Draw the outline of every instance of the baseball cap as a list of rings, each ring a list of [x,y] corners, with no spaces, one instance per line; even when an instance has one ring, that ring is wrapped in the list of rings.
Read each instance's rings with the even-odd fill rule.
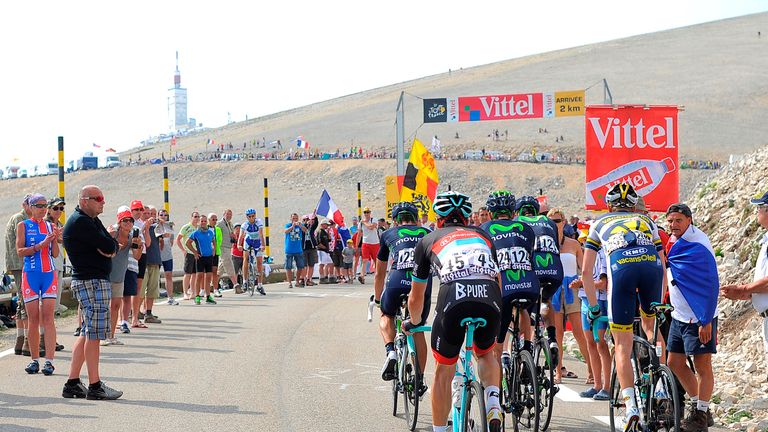
[[[48,206],[51,207],[58,205],[66,205],[66,204],[63,198],[59,197],[55,197],[48,201]]]
[[[761,196],[757,196],[754,198],[750,200],[751,204],[758,205],[768,205],[768,191],[767,191]]]
[[[330,222],[326,219],[324,219],[321,221],[321,225],[324,224],[328,225],[329,223]]]
[[[351,239],[349,239],[345,242],[348,244],[353,244],[353,240]]]
[[[118,222],[124,219],[129,219],[134,220],[134,219],[130,211],[129,210],[127,211],[122,211],[117,214],[117,220]]]
[[[371,211],[372,210],[368,207],[365,207],[363,210],[364,213],[370,213]]]
[[[668,209],[666,213],[668,215],[671,213],[680,213],[689,218],[692,218],[692,212],[689,206],[683,203],[677,203],[671,205]]]
[[[130,210],[143,209],[144,207],[141,201],[139,200],[135,200],[131,202],[130,206]]]

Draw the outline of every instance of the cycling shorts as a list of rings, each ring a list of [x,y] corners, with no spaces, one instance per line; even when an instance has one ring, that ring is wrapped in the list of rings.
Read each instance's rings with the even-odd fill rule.
[[[381,298],[381,310],[383,315],[394,317],[396,314],[401,304],[400,296],[410,294],[412,284],[411,277],[411,272],[406,270],[391,270],[387,276]],[[431,304],[431,300],[432,278],[428,278],[427,285],[424,297],[424,303],[420,323],[426,324],[429,315]]]
[[[608,278],[609,282],[608,297],[608,311],[612,330],[630,331],[635,317],[636,303],[639,299],[641,314],[650,310],[651,303],[660,302],[661,296],[663,276],[661,260],[654,246],[636,245],[613,251],[608,258]]]
[[[58,291],[58,272],[54,271],[48,272],[38,272],[34,271],[30,272],[22,272],[22,296],[25,303],[40,299],[51,298],[56,299]]]
[[[484,318],[487,322],[486,326],[476,328],[474,335],[474,350],[477,356],[483,355],[491,350],[494,346],[499,330],[502,302],[500,288],[495,280],[480,279],[460,280],[441,285],[436,306],[436,313],[432,325],[431,346],[435,360],[439,363],[445,365],[453,365],[457,362],[465,337],[465,328],[460,325],[461,321],[466,318]]]
[[[496,339],[498,343],[502,343],[505,339],[513,319],[513,315],[514,309],[512,303],[514,299],[525,299],[530,300],[524,308],[529,313],[529,315],[539,300],[539,295],[527,293],[526,294],[504,297],[502,301],[502,309],[500,319],[499,331]],[[522,323],[522,316],[521,314],[520,322]]]
[[[548,303],[551,298],[560,286],[564,277],[564,273],[562,263],[559,256],[555,254],[542,252],[534,252],[534,271],[540,283],[543,303]]]

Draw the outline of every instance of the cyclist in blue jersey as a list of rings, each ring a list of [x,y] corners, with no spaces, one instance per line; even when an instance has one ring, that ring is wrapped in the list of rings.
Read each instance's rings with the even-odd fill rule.
[[[503,299],[500,328],[497,338],[496,355],[500,358],[506,346],[507,329],[511,323],[513,315],[512,299],[529,299],[533,305],[538,301],[540,293],[539,279],[534,272],[532,260],[536,239],[535,232],[527,223],[513,220],[515,209],[515,197],[510,192],[501,190],[491,193],[486,202],[486,206],[493,220],[484,223],[479,227],[488,233],[495,246],[501,279],[501,286]],[[520,320],[521,334],[527,336],[523,348],[532,351],[530,318],[527,310],[522,310]]]
[[[630,361],[633,341],[633,325],[638,298],[644,330],[653,332],[653,314],[649,314],[652,302],[661,302],[666,270],[661,254],[662,245],[656,225],[648,216],[634,212],[639,196],[629,183],[620,183],[610,188],[605,198],[609,213],[597,219],[590,229],[585,245],[582,281],[589,304],[589,319],[593,320],[602,315],[597,301],[592,271],[598,250],[602,248],[606,254],[609,284],[608,295],[608,311],[612,336],[614,340],[616,369],[627,414],[625,431],[638,430],[639,412],[635,397],[633,371]]]
[[[418,226],[418,208],[410,202],[401,202],[392,207],[391,216],[396,225],[382,233],[377,257],[378,261],[374,279],[374,300],[381,307],[380,331],[385,344],[386,360],[382,370],[382,380],[389,381],[395,378],[397,358],[394,347],[395,330],[394,319],[401,304],[401,296],[409,294],[411,290],[414,261],[414,250],[418,241],[430,232],[425,228]],[[414,336],[420,369],[423,373],[426,366],[426,337],[421,331]],[[425,302],[420,319],[422,323],[426,322],[430,310],[431,292],[431,278],[427,283]],[[425,387],[419,390],[422,395]],[[387,265],[391,259],[391,265]]]
[[[260,294],[265,295],[263,285],[263,261],[265,240],[262,226],[257,219],[255,209],[249,208],[245,213],[247,220],[241,225],[240,234],[240,239],[238,239],[238,244],[242,244],[242,250],[250,254],[252,253],[256,255],[256,262],[258,274],[258,284],[257,289]],[[244,282],[248,280],[249,264],[248,254],[243,258],[242,273]]]
[[[515,207],[518,215],[515,221],[524,222],[531,226],[536,236],[536,243],[533,254],[534,270],[539,281],[541,290],[541,305],[548,305],[555,293],[561,285],[564,275],[560,254],[557,225],[546,216],[539,214],[540,205],[534,196],[522,196],[516,203]],[[559,347],[556,335],[556,328],[552,313],[542,314],[545,321],[551,356],[556,366],[559,358]]]

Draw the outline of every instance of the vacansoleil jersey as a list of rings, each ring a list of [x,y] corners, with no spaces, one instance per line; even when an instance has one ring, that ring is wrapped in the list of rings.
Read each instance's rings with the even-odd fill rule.
[[[612,252],[635,245],[644,246],[654,246],[657,251],[661,251],[663,246],[658,232],[658,228],[651,218],[643,214],[627,212],[613,212],[600,217],[590,228],[584,247],[597,251],[602,247],[605,251],[606,256],[610,256]]]

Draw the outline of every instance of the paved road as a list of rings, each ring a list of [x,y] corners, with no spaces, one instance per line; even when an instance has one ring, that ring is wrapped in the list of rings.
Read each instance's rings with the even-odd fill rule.
[[[57,354],[55,376],[27,375],[22,371],[28,358],[10,355],[0,358],[0,431],[8,431],[139,430],[181,431],[196,430],[237,431],[406,431],[404,420],[392,416],[389,388],[379,377],[384,350],[375,323],[366,322],[366,303],[373,286],[337,285],[288,290],[285,284],[269,285],[267,297],[236,295],[230,292],[214,306],[190,304],[156,307],[155,313],[164,321],[147,329],[138,329],[122,338],[127,345],[102,348],[102,377],[108,384],[125,392],[122,399],[112,402],[63,399],[60,395],[71,357],[72,334],[66,328],[58,338],[68,349]],[[571,358],[566,364],[583,378],[566,381],[556,405],[551,431],[582,431],[609,430],[598,417],[608,415],[605,403],[580,400],[574,392],[583,391],[584,366]],[[432,431],[427,397],[418,431]]]

